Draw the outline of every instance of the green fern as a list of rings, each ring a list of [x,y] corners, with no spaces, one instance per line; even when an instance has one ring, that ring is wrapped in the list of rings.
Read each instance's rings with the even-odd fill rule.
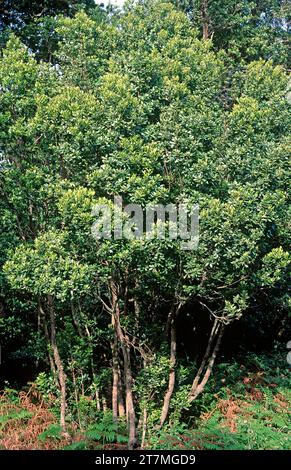
[[[87,450],[87,442],[85,441],[76,441],[78,442],[73,442],[73,443],[69,445],[64,447],[63,450]]]
[[[19,411],[18,410],[14,410],[2,416],[0,416],[0,432],[4,428],[6,424],[12,420],[27,420],[32,417],[33,414],[30,412],[26,410],[23,409]]]
[[[61,438],[62,429],[60,425],[56,424],[52,424],[44,431],[38,436],[38,439],[41,441],[45,441],[48,439],[55,439],[60,440]]]
[[[110,415],[109,419],[106,414],[103,419],[103,420],[91,426],[85,434],[88,439],[95,441],[102,442],[103,445],[107,443],[119,442],[119,443],[128,441],[126,437],[119,433],[116,425],[113,421],[111,415]]]

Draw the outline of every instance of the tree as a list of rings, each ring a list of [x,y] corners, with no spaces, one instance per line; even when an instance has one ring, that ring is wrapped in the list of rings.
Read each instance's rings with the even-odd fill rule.
[[[244,0],[239,2],[231,0],[223,1],[193,0],[179,0],[172,2],[190,16],[193,22],[199,29],[204,39],[212,39],[216,49],[225,48],[231,60],[247,62],[261,58],[272,59],[278,63],[288,65],[288,32],[290,17],[290,7],[286,1],[269,0],[265,1],[252,1]]]
[[[64,234],[59,234],[55,232],[48,232],[36,239],[33,247],[19,246],[12,257],[5,263],[5,270],[11,285],[18,290],[30,293],[37,300],[39,312],[42,317],[44,332],[48,337],[50,361],[53,373],[57,372],[60,394],[60,424],[64,431],[66,430],[66,376],[58,345],[56,327],[56,307],[58,302],[62,304],[76,292],[80,295],[85,291],[89,291],[90,281],[90,268],[72,259],[66,252],[64,246],[65,239]],[[47,326],[49,322],[49,331]]]
[[[289,206],[288,125],[287,77],[282,56],[272,60],[275,48],[285,47],[279,38],[282,25],[274,27],[270,4],[200,2],[196,10],[188,9],[186,14],[172,4],[154,0],[126,6],[123,14],[111,14],[100,20],[91,12],[79,12],[69,17],[43,16],[56,33],[54,46],[51,50],[44,39],[44,54],[34,53],[14,35],[10,36],[0,58],[0,126],[1,148],[0,192],[1,252],[0,296],[9,318],[30,316],[29,329],[41,335],[53,377],[57,378],[61,427],[66,428],[66,414],[73,413],[82,428],[81,402],[88,390],[96,406],[94,419],[98,419],[101,409],[111,408],[115,428],[120,425],[125,411],[128,429],[128,446],[135,449],[141,436],[144,443],[147,428],[160,429],[186,409],[194,410],[193,403],[205,389],[226,336],[231,334],[234,322],[257,316],[257,304],[264,305],[266,318],[278,309],[279,324],[288,309],[287,277],[289,232],[287,223]],[[183,204],[189,211],[192,205],[199,204],[199,242],[196,250],[183,250],[179,240],[138,237],[131,209],[123,210],[127,204],[139,204],[142,209],[157,208],[152,228],[168,233],[171,223],[158,214],[157,207]],[[123,196],[118,212],[128,236],[114,240],[115,219],[104,238],[92,237],[92,227],[105,229],[92,207],[102,204],[113,210],[114,196]],[[264,10],[271,15],[264,27],[258,19]],[[182,357],[187,337],[195,346]],[[186,379],[182,387],[180,377],[183,366]],[[249,40],[254,37],[258,40],[251,50]]]

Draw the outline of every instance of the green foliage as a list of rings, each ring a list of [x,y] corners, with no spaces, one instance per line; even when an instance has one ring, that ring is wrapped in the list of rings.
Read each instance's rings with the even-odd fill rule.
[[[62,429],[59,425],[53,424],[49,426],[45,431],[38,435],[38,439],[42,441],[46,441],[48,439],[55,439],[60,440],[61,438]]]
[[[56,389],[56,385],[54,381],[52,376],[45,372],[40,372],[36,378],[36,379],[34,383],[37,390],[45,400],[49,399],[50,394],[55,394],[57,390]]]
[[[77,448],[123,442],[125,430],[114,425],[110,413],[99,411],[112,406],[113,371],[119,378],[119,399],[132,390],[137,422],[147,413],[147,429],[153,446],[180,446],[184,434],[189,446],[204,446],[195,434],[195,445],[188,434],[201,414],[215,406],[217,392],[220,400],[227,400],[226,368],[218,362],[216,381],[210,377],[202,395],[192,404],[188,401],[192,381],[206,349],[214,319],[225,326],[225,341],[232,349],[232,328],[240,320],[246,336],[240,350],[252,348],[250,337],[255,329],[260,349],[263,335],[268,336],[269,345],[290,339],[287,324],[290,301],[288,282],[290,235],[290,177],[289,150],[290,104],[288,100],[287,31],[288,7],[284,1],[174,1],[148,0],[126,4],[121,12],[96,6],[93,2],[19,2],[12,8],[10,0],[3,3],[11,12],[10,23],[1,12],[0,101],[0,339],[4,349],[3,380],[17,367],[31,378],[47,404],[54,397],[53,411],[64,401],[62,409],[81,431],[88,429],[83,442],[73,443]],[[121,217],[132,237],[110,240],[113,230],[109,229],[106,238],[94,240],[91,227],[98,217],[92,210],[96,204],[106,204],[112,209],[115,195],[122,196],[123,204],[138,204],[143,208],[158,204],[199,205],[199,241],[197,250],[181,250],[180,240],[134,237],[130,214]],[[205,446],[232,448],[286,448],[284,415],[277,418],[274,410],[276,397],[263,390],[264,401],[249,407],[250,425],[243,438],[246,423],[237,419],[237,442],[231,432],[223,434],[223,416],[215,411],[200,432],[216,434],[215,440],[206,440]],[[228,363],[233,396],[240,400],[245,391],[244,369],[235,362]],[[171,374],[175,377],[165,428],[154,437]],[[274,373],[271,358],[265,368],[258,355],[253,359],[285,394],[285,376]],[[177,351],[173,367],[169,351],[170,323],[176,327]],[[169,230],[170,222],[159,220],[154,225],[156,232]],[[175,323],[173,311],[181,307]],[[168,443],[172,432],[177,443]],[[238,346],[232,353],[238,358]]]
[[[18,411],[12,410],[11,412],[6,414],[2,416],[0,416],[0,431],[4,428],[6,424],[12,421],[16,420],[27,420],[32,417],[32,413],[31,413],[26,410],[22,410]]]
[[[127,442],[126,427],[125,423],[119,423],[118,429],[116,423],[113,422],[112,418],[112,414],[109,412],[100,415],[96,417],[96,423],[89,425],[87,429],[82,436],[82,440],[74,442],[68,446],[65,447],[64,450],[84,450],[93,449],[104,448],[104,446],[109,445],[114,443],[123,444]]]
[[[5,390],[1,393],[0,400],[0,439],[5,435],[5,431],[10,428],[13,429],[17,428],[22,425],[26,425],[29,420],[33,415],[33,413],[21,406],[19,394],[15,389],[9,388],[6,386]]]
[[[103,415],[100,421],[95,424],[90,426],[84,435],[91,441],[98,441],[103,448],[106,443],[111,443],[115,442],[122,443],[127,442],[127,438],[126,433],[122,435],[122,429],[118,429],[115,423],[113,422],[111,412]],[[125,430],[123,428],[123,433]]]
[[[264,388],[261,393],[259,402],[248,403],[244,411],[237,419],[235,432],[230,432],[225,425],[223,417],[220,412],[215,412],[209,420],[201,426],[199,430],[201,440],[205,449],[244,450],[290,450],[290,429],[289,422],[288,401],[290,401],[290,393],[288,389],[280,388],[276,396],[269,388]],[[283,398],[283,408],[278,405]],[[210,442],[207,440],[211,437]]]
[[[290,5],[284,1],[268,0],[263,2],[248,0],[237,1],[233,0],[218,0],[207,2],[200,0],[173,0],[173,3],[183,10],[188,12],[192,19],[194,24],[199,28],[199,32],[209,39],[211,38],[217,48],[225,48],[228,52],[230,58],[244,61],[255,60],[259,57],[268,58],[272,57],[279,62],[288,62],[288,55],[286,46],[288,31],[288,19],[290,16]]]
[[[240,365],[236,362],[220,363],[213,378],[213,382],[191,409],[191,425],[179,422],[160,431],[151,433],[149,438],[148,447],[158,449],[191,449],[224,450],[290,450],[290,418],[289,414],[290,392],[290,368],[286,362],[285,351],[278,346],[272,350],[273,354],[259,356],[252,353],[244,356],[244,364]],[[217,391],[214,395],[211,391],[215,386]],[[193,422],[193,414],[196,414]]]
[[[64,447],[63,450],[88,450],[86,441],[76,441],[69,445]]]

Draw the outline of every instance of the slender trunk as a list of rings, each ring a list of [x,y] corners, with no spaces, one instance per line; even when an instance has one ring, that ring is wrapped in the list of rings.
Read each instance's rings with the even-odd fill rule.
[[[206,350],[200,366],[192,385],[191,390],[191,394],[194,394],[199,382],[201,376],[205,367],[207,361],[210,355],[211,349],[214,341],[217,335],[219,327],[218,321],[219,320],[215,319],[209,338]]]
[[[129,433],[128,448],[131,449],[135,448],[137,441],[136,434],[135,411],[133,398],[132,385],[132,376],[130,354],[130,349],[128,343],[128,338],[124,334],[121,327],[120,322],[120,313],[117,296],[116,292],[115,287],[112,282],[111,286],[112,302],[112,307],[114,318],[114,324],[116,335],[121,346],[123,356],[124,376],[125,387],[126,397],[126,417],[127,415]]]
[[[170,368],[168,386],[167,390],[165,394],[164,399],[163,406],[160,419],[159,428],[163,426],[167,418],[169,410],[170,404],[171,399],[174,391],[176,376],[175,367],[176,369],[177,355],[177,349],[176,326],[176,318],[181,308],[182,304],[180,303],[177,308],[174,303],[167,319],[167,330],[170,335]]]
[[[95,390],[95,394],[96,404],[97,410],[99,413],[101,409],[100,398],[99,389],[96,388]]]
[[[106,399],[103,395],[102,400],[102,405],[103,413],[106,413],[108,409]]]
[[[121,378],[121,372],[119,367],[118,372],[118,411],[119,417],[124,417],[126,414],[123,396],[123,390]]]
[[[46,322],[44,318],[44,328],[45,336],[49,346],[48,347],[48,356],[50,364],[51,371],[56,383],[58,387],[59,385],[59,384],[56,378],[57,377],[57,373],[56,368],[50,348],[50,338]]]
[[[51,345],[53,353],[54,360],[58,372],[58,376],[60,387],[61,400],[60,413],[60,424],[64,431],[66,428],[65,418],[66,416],[66,377],[63,366],[60,356],[57,344],[56,338],[55,315],[54,307],[53,303],[53,299],[50,294],[48,297],[48,304],[50,317],[51,341]]]
[[[190,394],[189,400],[194,401],[197,397],[203,391],[208,380],[211,374],[216,357],[219,349],[224,330],[224,325],[221,325],[220,328],[216,343],[215,344],[214,348],[209,360],[208,365],[203,378],[199,384],[198,383],[195,389],[192,388]]]
[[[84,337],[84,335],[82,331],[78,317],[76,311],[73,300],[71,300],[71,305],[72,319],[77,331],[79,336],[82,338]]]
[[[209,1],[205,0],[202,2],[201,9],[202,27],[203,35],[203,39],[207,40],[209,37],[209,25],[208,8],[208,2]]]
[[[112,353],[112,405],[113,421],[117,423],[118,421],[118,397],[119,375],[118,352],[118,339],[116,335],[116,332],[114,332],[114,338],[111,345]],[[114,315],[112,315],[112,324],[115,330],[115,322]]]
[[[82,368],[78,369],[80,370],[81,380],[81,392],[83,398],[85,395],[84,379],[83,369]]]
[[[135,294],[134,296],[133,302],[134,304],[134,313],[135,329],[137,332],[139,327],[140,321],[140,304]],[[137,292],[140,288],[138,281],[136,281],[135,284],[135,288]]]
[[[176,336],[175,311],[173,310],[170,315],[171,315],[170,324],[170,335],[171,339],[170,352],[170,367],[168,387],[164,397],[164,401],[160,419],[159,428],[163,426],[167,418],[171,399],[174,390],[175,384],[175,377],[176,357],[177,343]]]
[[[126,413],[128,422],[129,432],[129,440],[128,445],[129,449],[133,449],[136,444],[136,433],[135,412],[133,399],[132,388],[132,378],[130,358],[130,352],[128,346],[122,345],[123,352],[124,364],[125,385],[126,393]]]
[[[142,431],[141,448],[142,449],[144,448],[145,444],[146,435],[147,429],[147,410],[148,409],[144,408],[143,413],[143,418]]]

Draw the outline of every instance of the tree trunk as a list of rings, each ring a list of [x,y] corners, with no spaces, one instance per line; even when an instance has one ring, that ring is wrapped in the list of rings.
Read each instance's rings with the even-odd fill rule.
[[[208,8],[208,2],[207,0],[203,0],[201,7],[201,13],[202,25],[203,39],[207,40],[209,37],[209,25]]]
[[[164,401],[159,424],[159,430],[163,426],[167,418],[169,410],[170,404],[171,399],[174,391],[176,375],[175,370],[177,359],[177,355],[176,353],[177,349],[176,326],[176,319],[182,305],[181,303],[176,307],[174,303],[167,319],[167,330],[170,335],[170,368],[168,386],[166,393],[164,397]]]
[[[95,388],[95,397],[97,410],[99,413],[101,409],[100,398],[99,389],[97,388]]]
[[[132,376],[130,354],[130,349],[128,344],[128,340],[127,336],[123,332],[120,323],[120,313],[116,291],[115,287],[112,282],[110,286],[112,297],[112,308],[114,319],[114,324],[116,335],[121,346],[123,357],[124,375],[126,398],[126,413],[128,424],[129,433],[128,448],[133,450],[136,446],[137,442],[136,434],[135,411],[133,398],[132,385]]]
[[[103,413],[106,413],[108,409],[107,405],[106,398],[105,396],[102,396],[102,405]]]
[[[147,410],[148,409],[144,408],[143,413],[142,434],[141,445],[141,449],[143,449],[145,444],[146,435],[147,427]]]
[[[55,382],[58,387],[59,385],[57,378],[56,379],[57,375],[56,368],[50,348],[50,337],[47,326],[46,320],[44,318],[44,324],[43,322],[44,328],[45,336],[48,343],[48,355],[51,371],[55,381]]]
[[[193,383],[190,394],[189,398],[190,402],[194,401],[197,397],[203,391],[212,371],[215,360],[219,349],[224,330],[224,325],[220,325],[219,327],[219,331],[216,343],[215,344],[214,348],[209,360],[208,365],[203,378],[199,384],[197,383],[196,387],[194,389],[194,383]]]
[[[191,394],[195,394],[194,393],[197,387],[201,376],[205,367],[207,361],[210,355],[212,345],[218,333],[219,326],[218,321],[219,320],[215,319],[209,338],[206,350],[200,366],[197,373],[192,385],[191,390]]]
[[[118,411],[119,417],[124,417],[126,414],[123,396],[123,390],[121,378],[121,372],[119,368],[118,370]]]
[[[167,418],[171,399],[174,390],[175,384],[175,378],[176,356],[177,345],[176,334],[176,313],[173,307],[169,315],[170,331],[170,368],[168,386],[166,393],[165,393],[163,406],[160,419],[159,428],[163,426]]]
[[[55,364],[57,369],[60,388],[61,399],[60,414],[60,425],[65,432],[66,426],[65,420],[66,414],[66,377],[63,366],[60,356],[57,344],[56,338],[55,315],[54,307],[53,303],[53,299],[50,294],[48,297],[48,305],[50,317],[50,324],[51,336],[50,340]]]
[[[123,352],[124,364],[125,383],[126,395],[126,413],[128,422],[129,432],[129,438],[128,445],[129,449],[135,448],[137,440],[136,437],[136,433],[135,412],[133,399],[132,388],[132,378],[130,358],[130,352],[128,346],[122,345]]]
[[[73,324],[75,325],[77,331],[79,336],[82,338],[84,337],[84,335],[82,331],[78,317],[76,311],[73,300],[71,300],[71,308]]]
[[[118,350],[118,339],[116,335],[116,333],[114,330],[114,338],[111,345],[112,353],[112,406],[113,420],[116,424],[118,421],[118,391],[119,381],[119,377]],[[112,315],[112,324],[115,330],[115,322],[114,315]]]

